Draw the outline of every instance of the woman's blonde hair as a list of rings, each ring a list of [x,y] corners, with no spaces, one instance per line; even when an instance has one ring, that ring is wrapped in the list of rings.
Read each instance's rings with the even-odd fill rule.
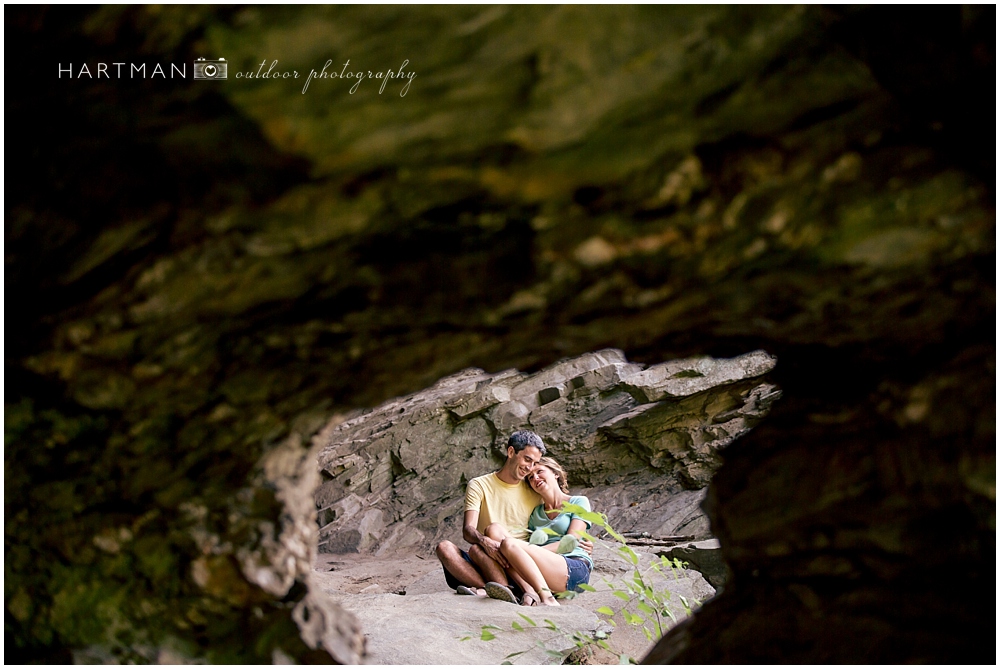
[[[558,486],[562,492],[569,494],[567,478],[567,474],[563,467],[554,459],[550,457],[542,457],[535,466],[543,466],[550,470],[556,476]],[[524,478],[524,483],[531,487],[528,478]]]

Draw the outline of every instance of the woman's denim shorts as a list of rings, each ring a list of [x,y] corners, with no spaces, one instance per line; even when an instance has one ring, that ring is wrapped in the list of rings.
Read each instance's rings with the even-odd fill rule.
[[[566,589],[570,591],[578,591],[579,584],[588,584],[589,580],[591,569],[588,563],[584,559],[580,558],[563,556],[567,563],[568,575]]]

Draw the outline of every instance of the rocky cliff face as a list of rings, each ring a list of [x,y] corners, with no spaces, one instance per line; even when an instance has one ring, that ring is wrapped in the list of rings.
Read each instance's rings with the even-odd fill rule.
[[[465,483],[501,466],[508,436],[517,429],[532,429],[541,436],[550,454],[566,467],[575,492],[589,496],[595,509],[607,514],[618,531],[652,532],[661,535],[708,535],[708,524],[697,508],[702,495],[686,493],[704,488],[722,461],[719,451],[750,430],[765,415],[781,392],[760,378],[774,367],[774,359],[761,350],[728,361],[703,358],[667,362],[647,368],[627,361],[621,351],[607,350],[564,361],[529,376],[512,370],[491,375],[474,368],[443,379],[429,389],[384,404],[347,421],[337,418],[317,436],[318,462],[325,481],[317,492],[321,552],[385,552],[404,547],[429,549],[442,539],[460,537]]]
[[[782,361],[770,378],[785,394],[766,421],[729,448],[707,492],[708,515],[734,577],[724,592],[650,657],[688,662],[983,662],[995,561],[995,154],[994,12],[988,8],[706,7],[16,8],[4,14],[8,47],[28,64],[8,73],[7,123],[33,140],[5,176],[5,630],[12,659],[62,661],[82,652],[121,659],[196,658],[236,662],[358,658],[358,629],[331,608],[320,632],[301,613],[316,597],[303,570],[317,534],[295,515],[312,503],[307,444],[332,416],[414,393],[466,368],[536,372],[561,359],[615,347],[637,364],[765,350]],[[191,63],[198,57],[226,57],[234,73],[226,82],[152,78],[57,78],[60,64]],[[266,60],[305,74],[331,59],[368,73],[403,68],[416,74],[403,98],[401,81],[364,80],[352,95],[348,79],[297,80],[236,77]],[[940,594],[940,573],[953,574],[950,592]]]

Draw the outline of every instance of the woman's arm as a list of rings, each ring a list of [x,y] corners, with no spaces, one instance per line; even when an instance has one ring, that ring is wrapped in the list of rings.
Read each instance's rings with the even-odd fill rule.
[[[578,518],[573,518],[569,526],[567,534],[571,534],[578,537],[581,537],[581,532],[586,531],[587,527],[585,522]]]

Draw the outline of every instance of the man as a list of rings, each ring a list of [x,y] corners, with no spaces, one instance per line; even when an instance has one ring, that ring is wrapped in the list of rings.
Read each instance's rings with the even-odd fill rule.
[[[509,584],[505,570],[509,565],[500,551],[500,541],[483,534],[487,527],[494,522],[502,525],[512,537],[527,539],[526,523],[532,511],[541,501],[539,496],[523,482],[546,451],[541,438],[532,431],[522,430],[513,433],[508,440],[506,460],[501,470],[469,480],[466,494],[463,537],[472,545],[467,553],[449,541],[442,541],[436,548],[437,555],[443,566],[449,587],[464,593],[486,596],[486,582],[495,582],[505,586]]]

